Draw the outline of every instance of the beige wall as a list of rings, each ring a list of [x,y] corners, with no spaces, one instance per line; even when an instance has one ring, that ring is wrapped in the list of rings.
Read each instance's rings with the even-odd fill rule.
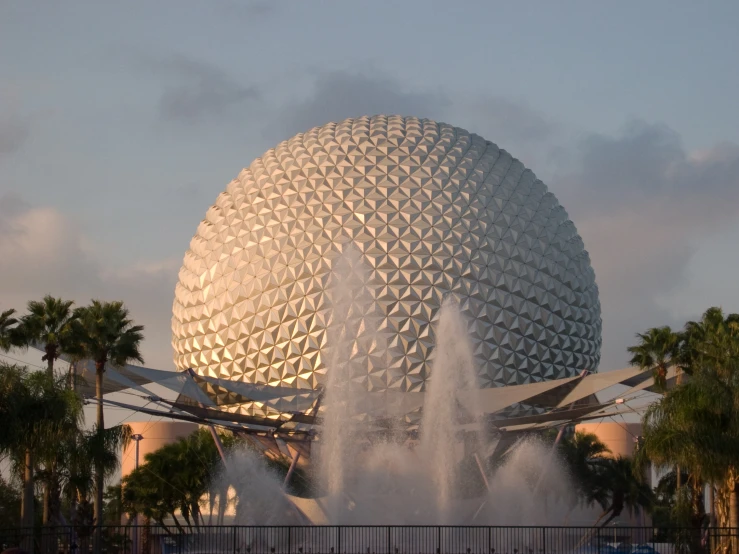
[[[158,449],[166,444],[173,442],[180,437],[187,436],[198,428],[197,424],[186,422],[163,421],[153,422],[127,422],[132,428],[134,434],[140,434],[144,437],[139,444],[139,464],[143,463],[145,455]],[[131,441],[128,447],[123,451],[121,463],[121,476],[125,477],[135,468],[135,441]]]
[[[597,422],[583,423],[576,426],[576,431],[580,431],[595,434],[611,451],[613,456],[632,456],[636,445],[635,438],[641,434],[641,423],[622,423],[610,422]]]
[[[583,423],[576,426],[576,431],[580,431],[595,434],[611,451],[611,455],[616,456],[620,455],[629,457],[633,455],[636,444],[635,439],[641,434],[642,428],[640,423],[621,423],[609,421],[595,422]],[[651,526],[651,518],[648,514],[630,515],[627,509],[616,520],[623,526]]]

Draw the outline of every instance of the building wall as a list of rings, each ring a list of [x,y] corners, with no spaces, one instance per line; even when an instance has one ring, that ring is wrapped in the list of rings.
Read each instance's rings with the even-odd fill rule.
[[[143,463],[146,454],[155,451],[165,445],[190,434],[198,428],[197,424],[186,422],[163,421],[155,422],[147,421],[143,422],[127,422],[132,428],[134,434],[140,434],[144,437],[139,443],[139,464]],[[135,467],[135,441],[132,441],[122,454],[121,467],[121,476],[125,478]]]
[[[620,455],[630,457],[633,455],[636,444],[636,439],[641,433],[641,423],[624,423],[605,421],[603,422],[595,422],[583,423],[576,426],[576,431],[580,431],[595,434],[610,449],[613,456]]]
[[[575,430],[595,434],[611,451],[612,456],[624,456],[629,457],[633,456],[636,445],[636,438],[641,435],[642,427],[640,423],[630,423],[607,421],[583,423],[576,426]],[[647,514],[630,514],[625,510],[617,519],[617,523],[622,526],[651,526],[651,517]],[[649,480],[650,484],[654,486],[650,473]]]

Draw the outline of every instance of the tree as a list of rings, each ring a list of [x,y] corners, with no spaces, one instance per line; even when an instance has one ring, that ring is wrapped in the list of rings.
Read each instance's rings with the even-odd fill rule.
[[[187,527],[199,526],[203,519],[200,510],[200,500],[208,493],[212,493],[216,485],[215,478],[222,466],[220,457],[211,433],[206,429],[199,429],[189,435],[146,455],[144,463],[123,479],[123,506],[132,519],[139,514],[158,523],[168,532],[171,532],[165,524],[165,519],[171,519],[177,529],[184,529],[176,513],[180,513]],[[225,449],[230,450],[238,443],[232,434],[220,434]],[[225,503],[225,499],[221,498],[220,506]]]
[[[15,346],[15,336],[14,329],[18,321],[14,316],[16,310],[12,309],[8,309],[0,313],[0,351],[4,351],[6,352],[13,346]]]
[[[97,423],[96,428],[100,434],[105,429],[103,409],[103,376],[108,363],[118,366],[123,366],[132,361],[143,362],[139,347],[143,337],[143,326],[133,324],[129,317],[129,313],[122,302],[104,302],[94,299],[89,306],[77,309],[74,314],[77,320],[75,324],[76,330],[84,356],[94,361],[96,370]],[[103,499],[104,485],[104,469],[100,460],[95,463],[95,523],[98,529],[95,535],[94,550],[95,554],[101,554],[102,544]]]
[[[663,392],[666,390],[666,379],[669,368],[679,360],[685,362],[685,353],[683,337],[675,332],[668,326],[649,328],[646,333],[637,334],[638,344],[627,349],[632,356],[630,364],[652,372],[656,387]],[[677,488],[680,489],[680,467],[675,469],[678,476]]]
[[[28,313],[21,317],[15,331],[18,344],[25,347],[38,345],[43,346],[45,352],[42,358],[47,364],[48,379],[55,379],[54,368],[55,362],[63,352],[73,352],[77,350],[73,337],[73,327],[74,317],[72,309],[73,302],[46,295],[41,301],[29,301],[27,307]],[[39,475],[44,484],[43,513],[43,525],[47,524],[58,515],[60,488],[57,474],[57,451],[51,448],[42,461],[45,467],[43,472]],[[77,432],[76,428],[59,431],[62,432]],[[56,445],[62,438],[57,437]]]
[[[21,526],[32,527],[34,519],[34,494],[35,460],[40,458],[51,448],[55,448],[55,440],[64,429],[77,426],[82,418],[82,406],[78,397],[73,393],[58,385],[44,372],[29,373],[25,368],[0,364],[0,416],[3,422],[0,438],[0,451],[10,454],[22,468],[23,480],[22,511]],[[26,537],[24,547],[30,552],[30,537]]]
[[[16,528],[20,526],[21,503],[21,492],[14,482],[8,482],[0,475],[0,521],[2,521],[4,526],[12,528]]]
[[[687,347],[686,352],[695,371],[719,381],[728,389],[727,393],[736,399],[739,394],[739,314],[730,314],[726,316],[720,308],[714,307],[707,309],[699,322],[687,322],[685,331]],[[739,451],[734,451],[724,479],[724,493],[721,497],[728,500],[729,525],[739,528],[739,477],[737,464],[735,460],[739,459]],[[735,416],[727,419],[733,424],[724,429],[724,439],[728,439],[727,435],[734,435],[736,422]],[[734,400],[734,409],[739,408],[739,400]],[[724,416],[734,416],[736,412],[725,412]],[[726,440],[724,446],[732,444],[732,440]],[[735,550],[739,550],[739,544],[734,543]],[[710,379],[704,383],[711,383]]]
[[[603,468],[608,462],[610,451],[605,444],[601,442],[595,434],[578,431],[571,437],[562,439],[558,446],[558,451],[577,489],[578,495],[587,506],[595,502],[602,505],[607,501],[608,492],[603,482]]]
[[[21,318],[18,328],[19,333],[26,345],[43,344],[45,354],[41,359],[47,363],[47,371],[50,377],[54,378],[54,363],[63,352],[73,352],[79,350],[73,339],[73,325],[75,317],[72,309],[73,303],[47,295],[40,301],[30,301],[27,306],[28,313]]]
[[[105,517],[105,521],[107,525],[117,526],[121,524],[122,517],[124,514],[122,500],[122,488],[120,483],[113,485],[108,486],[103,497],[106,503]]]
[[[82,432],[59,446],[62,450],[61,457],[63,461],[60,465],[60,479],[64,496],[68,500],[70,507],[70,519],[81,542],[79,552],[89,552],[89,540],[96,528],[92,506],[90,499],[94,496],[95,490],[96,465],[103,468],[103,474],[106,479],[113,475],[119,467],[119,451],[127,445],[132,433],[131,427],[127,425],[119,425],[99,431],[96,427]]]
[[[653,373],[656,385],[663,391],[666,387],[666,378],[669,367],[675,363],[680,354],[680,347],[681,337],[668,326],[648,329],[646,333],[640,333],[636,335],[639,340],[638,344],[627,349],[632,356],[630,364]]]
[[[631,458],[620,456],[608,459],[603,465],[601,471],[602,482],[607,484],[607,500],[600,503],[604,510],[597,520],[596,525],[602,520],[600,527],[604,527],[612,520],[620,515],[627,508],[631,513],[641,510],[650,510],[654,501],[653,492],[647,483],[643,481]]]
[[[655,463],[661,465],[676,463],[687,470],[691,476],[690,486],[697,492],[702,488],[704,482],[726,483],[730,489],[731,505],[735,507],[737,491],[736,480],[732,477],[736,472],[736,461],[739,457],[739,393],[735,377],[728,382],[721,379],[720,374],[704,367],[693,375],[690,381],[678,387],[658,402],[649,407],[643,419],[644,450],[643,454]]]
[[[643,449],[639,454],[660,465],[676,464],[687,472],[689,491],[679,491],[676,496],[676,507],[681,510],[687,508],[687,515],[696,527],[704,520],[701,497],[705,482],[718,487],[720,526],[739,527],[739,484],[737,478],[739,454],[739,316],[732,314],[725,316],[720,308],[709,308],[699,321],[687,323],[681,335],[681,346],[677,362],[690,375],[690,379],[665,394],[661,400],[649,407],[643,419]],[[739,544],[733,541],[732,550],[736,554]]]
[[[674,471],[670,471],[660,479],[658,485],[654,488],[655,502],[652,512],[652,523],[655,528],[660,529],[656,542],[670,542],[674,543],[680,539],[677,529],[688,528],[694,524],[692,513],[686,513],[684,504],[677,494],[677,476]],[[691,476],[684,471],[680,482],[690,482]],[[692,506],[693,500],[689,499],[688,509]]]

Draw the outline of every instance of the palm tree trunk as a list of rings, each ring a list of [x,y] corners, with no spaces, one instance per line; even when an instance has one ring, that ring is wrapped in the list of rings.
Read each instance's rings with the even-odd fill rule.
[[[599,527],[603,528],[607,526],[617,515],[615,512],[611,512],[610,516],[606,519],[603,522]]]
[[[50,484],[46,483],[44,486],[43,498],[43,502],[42,523],[45,526],[49,524],[50,518],[50,508],[51,498]]]
[[[34,507],[34,477],[33,458],[31,450],[27,449],[25,452],[22,506],[21,525],[23,529],[21,540],[21,547],[25,552],[30,553],[34,552],[33,543]]]
[[[61,522],[61,494],[62,494],[59,474],[56,468],[54,473],[52,476],[52,486],[50,496],[50,521],[54,524]]]
[[[140,553],[143,554],[150,554],[151,536],[151,519],[148,515],[144,519],[144,527],[142,537],[142,541]]]
[[[710,512],[708,520],[708,528],[716,528],[716,493],[713,482],[710,482],[708,486],[708,497],[707,502]],[[714,552],[716,547],[715,534],[713,531],[709,531],[708,539],[708,543],[709,552]]]
[[[171,513],[172,518],[175,525],[180,533],[184,535],[185,531],[178,519],[174,513]]]
[[[99,430],[105,429],[104,428],[103,395],[103,376],[104,370],[100,368],[96,370],[96,387],[97,409],[97,425]]]
[[[732,554],[737,554],[739,543],[736,534],[739,528],[739,483],[736,479],[732,479],[731,487],[729,497],[729,523],[731,538]]]
[[[41,550],[43,554],[52,554],[52,540],[53,532],[49,525],[51,518],[51,476],[49,475],[44,485],[43,498],[42,527],[43,526]]]
[[[214,490],[212,487],[208,494],[209,512],[209,517],[207,525],[210,526],[212,522],[212,518],[215,505],[215,501]]]
[[[217,524],[222,526],[225,517],[225,513],[227,508],[228,498],[228,487],[226,487],[221,489],[219,496],[218,505]]]
[[[93,554],[102,554],[102,536],[104,479],[103,470],[99,462],[96,462],[95,473],[95,501],[94,508],[95,530],[93,545]],[[96,383],[97,411],[97,431],[101,433],[104,429],[104,418],[102,396],[103,398],[103,374],[104,368],[96,364]]]
[[[47,376],[52,379],[54,378],[54,358],[52,354],[51,355],[48,348],[46,349],[47,363]]]
[[[68,375],[69,381],[68,386],[70,390],[75,391],[76,389],[76,361],[71,361],[69,368],[69,377]]]

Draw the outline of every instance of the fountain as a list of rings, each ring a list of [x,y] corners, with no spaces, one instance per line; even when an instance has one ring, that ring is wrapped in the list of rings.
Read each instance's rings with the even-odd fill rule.
[[[380,330],[381,311],[360,254],[348,247],[336,262],[332,290],[332,320],[328,335],[331,348],[321,414],[323,420],[313,462],[323,498],[318,499],[331,525],[454,525],[474,523],[478,525],[504,524],[561,525],[574,504],[567,476],[556,460],[547,467],[550,459],[548,447],[534,441],[521,442],[510,451],[505,462],[493,474],[484,462],[492,445],[483,430],[481,406],[476,405],[474,394],[465,394],[462,402],[459,392],[477,389],[477,373],[469,336],[469,327],[453,297],[445,298],[438,315],[432,373],[426,389],[418,445],[408,446],[406,432],[379,424],[368,412],[382,405],[383,393],[369,392],[362,378],[368,356],[383,357],[388,347]],[[236,492],[245,504],[238,522],[245,524],[286,524],[281,485],[276,477],[268,474],[254,457],[243,456],[230,465],[238,468]],[[461,495],[460,489],[472,490],[474,494]],[[264,504],[265,496],[270,497],[274,505]],[[536,495],[532,492],[543,474]]]

